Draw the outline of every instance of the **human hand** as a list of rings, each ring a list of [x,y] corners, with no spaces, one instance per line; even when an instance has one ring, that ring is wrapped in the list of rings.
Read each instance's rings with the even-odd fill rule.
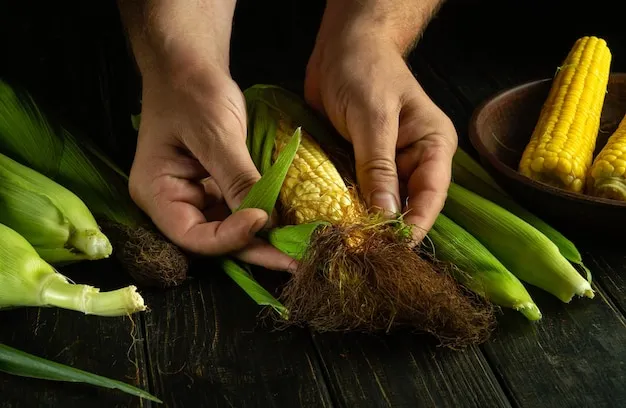
[[[340,134],[353,144],[356,164],[357,182],[368,205],[394,213],[407,212],[406,222],[415,226],[414,239],[419,242],[432,226],[444,205],[451,177],[451,163],[457,144],[457,135],[453,123],[423,90],[405,63],[402,50],[396,42],[379,34],[369,26],[356,24],[340,25],[323,24],[307,69],[305,87],[305,96],[308,102],[327,116]]]
[[[238,206],[260,176],[250,156],[245,143],[247,122],[243,95],[229,74],[229,43],[236,0],[119,1],[118,5],[143,82],[142,115],[135,157],[130,173],[129,188],[132,198],[151,218],[157,227],[174,243],[193,253],[211,256],[230,254],[246,262],[276,270],[291,270],[296,265],[294,260],[254,235],[268,223],[268,215],[260,209],[248,209],[230,213]]]
[[[294,266],[292,259],[255,236],[268,222],[268,214],[259,209],[246,209],[231,214],[231,210],[238,207],[260,175],[250,157],[245,143],[246,133],[245,103],[241,91],[227,73],[216,70],[199,71],[179,82],[156,75],[144,79],[142,116],[135,157],[130,174],[129,186],[132,198],[151,218],[157,227],[177,245],[194,253],[211,256],[231,253],[241,260],[275,270],[288,270]]]

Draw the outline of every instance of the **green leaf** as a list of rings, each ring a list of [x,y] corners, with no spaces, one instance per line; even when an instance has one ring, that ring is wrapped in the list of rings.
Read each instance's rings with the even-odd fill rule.
[[[306,224],[290,225],[274,228],[270,230],[267,237],[270,244],[299,262],[302,259],[307,250],[313,233],[322,225],[331,225],[323,221],[316,221]]]
[[[281,315],[284,319],[288,319],[288,310],[273,296],[257,282],[254,279],[251,274],[238,263],[230,258],[224,257],[220,259],[221,265],[227,275],[251,297],[257,304],[271,307]]]
[[[114,389],[158,403],[162,403],[162,401],[154,396],[142,390],[122,382],[97,375],[26,353],[0,343],[0,371],[19,376],[56,381],[84,383],[105,388]]]
[[[138,131],[139,129],[141,118],[141,114],[137,114],[135,115],[131,114],[131,123],[135,131]]]
[[[302,134],[301,130],[298,126],[290,141],[278,156],[277,160],[262,176],[260,180],[254,184],[250,191],[241,204],[235,211],[237,211],[248,208],[258,208],[263,210],[268,214],[272,214],[283,183],[289,168],[291,165],[300,143]]]

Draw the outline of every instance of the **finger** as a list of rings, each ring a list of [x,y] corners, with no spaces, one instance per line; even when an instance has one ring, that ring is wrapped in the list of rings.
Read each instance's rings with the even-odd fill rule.
[[[210,174],[221,191],[226,202],[231,210],[237,209],[251,188],[261,177],[248,151],[246,143],[246,133],[245,112],[239,113],[235,108],[235,101],[231,103],[234,107],[228,108],[230,102],[227,100],[207,106],[207,119],[203,121],[203,126],[198,129],[199,134],[189,138],[187,144],[203,166]],[[239,115],[243,115],[243,119],[240,119]]]
[[[399,184],[395,158],[399,119],[397,110],[394,106],[379,104],[372,107],[357,109],[351,118],[347,115],[347,123],[354,148],[357,179],[362,193],[367,203],[370,208],[377,208],[390,213],[398,213],[400,209]]]
[[[154,222],[174,243],[194,253],[209,256],[214,256],[241,250],[247,246],[257,232],[267,223],[267,215],[260,209],[247,209],[234,213],[222,221],[207,221],[202,212],[196,207],[188,203],[180,201],[160,202],[152,217]]]
[[[256,237],[251,243],[242,250],[234,253],[233,256],[247,263],[263,267],[271,270],[295,273],[297,269],[298,263],[292,258],[277,249],[270,244]]]
[[[143,207],[157,227],[176,244],[189,251],[199,254],[212,256],[242,249],[246,246],[253,237],[267,222],[267,216],[262,210],[254,209],[243,210],[227,217],[222,221],[208,221],[202,211],[205,206],[206,195],[202,184],[167,176],[162,176],[155,181],[156,187],[156,192],[150,200],[144,201]]]
[[[417,142],[411,149],[399,156],[398,165],[401,172],[406,172],[410,174],[407,185],[407,214],[405,218],[407,222],[415,226],[414,239],[419,242],[431,228],[444,205],[451,178],[452,157],[454,152],[450,142],[443,141],[446,136],[437,134],[425,138]]]

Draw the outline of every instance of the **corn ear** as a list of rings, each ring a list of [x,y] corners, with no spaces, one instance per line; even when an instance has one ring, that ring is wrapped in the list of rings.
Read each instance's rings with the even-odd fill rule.
[[[556,245],[542,233],[531,225],[505,209],[494,203],[454,183],[451,183],[443,213],[475,237],[515,275],[521,280],[538,287],[552,294],[564,302],[570,302],[575,295],[593,298],[594,293],[588,281],[584,279],[561,253]]]
[[[86,285],[70,283],[66,277],[56,271],[50,264],[43,260],[29,242],[22,236],[14,230],[0,223],[0,292],[0,309],[22,307],[56,307],[101,316],[121,316],[145,310],[144,300],[136,291],[136,287],[132,286],[108,292],[100,292],[98,288]]]
[[[559,69],[553,81],[548,95],[542,107],[537,123],[525,148],[519,163],[519,171],[522,175],[541,182],[576,193],[582,193],[586,182],[588,170],[591,165],[600,125],[601,115],[610,75],[612,54],[605,40],[594,36],[585,36],[576,40]]]
[[[626,201],[626,162],[624,153],[626,153],[626,114],[620,121],[616,130],[611,134],[606,143],[594,160],[592,166],[589,171],[587,186],[587,191],[589,195],[622,201]]]
[[[471,290],[497,305],[519,311],[529,320],[533,321],[541,319],[541,312],[520,280],[507,269],[487,248],[468,232],[444,215],[440,214],[428,235],[433,244],[433,250],[435,258],[452,264],[451,272],[459,282]]]
[[[567,259],[585,271],[588,282],[591,283],[592,279],[591,271],[584,265],[581,255],[574,243],[568,239],[561,233],[537,216],[516,202],[503,190],[486,170],[466,152],[458,148],[453,158],[452,173],[452,178],[455,183],[497,204],[530,224],[544,234],[558,247],[561,254]]]
[[[70,191],[52,180],[0,153],[0,222],[15,230],[23,236],[32,244],[42,258],[48,262],[59,263],[83,260],[95,260],[109,257],[112,251],[112,247],[108,239],[100,230],[92,214],[80,198]]]
[[[7,83],[0,80],[0,152],[50,178],[69,189],[81,198],[96,217],[102,217],[132,227],[147,223],[146,218],[132,200],[128,192],[127,176],[93,146],[83,139],[79,142],[67,129],[52,123],[40,109],[33,99],[27,92],[12,87]]]

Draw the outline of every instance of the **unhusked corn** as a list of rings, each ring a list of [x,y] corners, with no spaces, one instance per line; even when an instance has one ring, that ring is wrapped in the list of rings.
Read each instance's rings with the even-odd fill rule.
[[[611,54],[605,40],[592,36],[585,36],[576,41],[555,77],[547,99],[542,108],[538,122],[524,151],[519,166],[519,170],[524,176],[575,192],[582,192],[585,185],[588,170],[592,162],[610,70]]]

